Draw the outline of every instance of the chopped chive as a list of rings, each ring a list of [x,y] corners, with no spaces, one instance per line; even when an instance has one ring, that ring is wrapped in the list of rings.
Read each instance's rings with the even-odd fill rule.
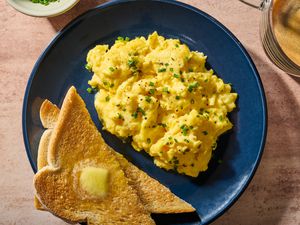
[[[116,39],[119,41],[124,41],[124,38],[120,36]]]
[[[176,96],[175,99],[178,100],[180,99],[180,96]]]
[[[112,67],[109,67],[109,69],[112,73],[113,72],[116,70]]]
[[[149,93],[153,95],[155,93],[155,89],[151,89],[150,88]]]
[[[114,84],[112,82],[110,85],[110,88],[114,87]]]
[[[147,96],[146,95],[145,99],[149,104],[151,101],[151,97]]]
[[[163,92],[170,93],[168,89],[168,87],[164,87],[163,90]]]
[[[219,116],[219,120],[222,121],[223,121],[223,116]]]
[[[124,117],[121,115],[123,114],[117,113],[118,115],[118,119],[123,120],[124,120]]]
[[[137,60],[133,59],[129,59],[127,64],[129,64],[127,65],[131,68],[135,68],[137,64]]]
[[[180,78],[180,75],[176,74],[172,75],[176,78]]]
[[[168,65],[169,67],[169,63],[165,63],[166,68]]]
[[[129,37],[125,37],[125,41],[129,41],[131,39]]]
[[[136,113],[135,111],[133,114],[132,112],[132,117],[134,117],[136,119],[138,115],[137,111]]]
[[[164,127],[165,129],[166,125],[167,124],[162,123],[158,123],[158,125]]]
[[[189,143],[190,141],[188,139],[184,139],[185,142]]]
[[[91,94],[93,94],[97,92],[98,92],[98,88],[96,87],[89,87],[88,89],[87,87],[87,92]]]
[[[92,88],[88,87],[90,88],[87,88],[87,92],[91,94],[92,92]]]
[[[144,110],[140,107],[137,107],[137,112],[141,112],[144,117],[146,114]]]
[[[154,86],[154,83],[152,82],[149,83],[150,86]]]
[[[188,86],[188,91],[191,92],[196,88],[198,87],[198,82],[195,82],[191,84]]]
[[[88,63],[85,65],[85,67],[86,69],[91,72],[92,68]]]
[[[181,82],[184,82],[186,80],[183,78],[181,78]]]
[[[180,46],[177,44],[175,44],[175,47],[178,48]]]
[[[159,74],[161,72],[166,72],[166,68],[162,68],[158,69]]]
[[[175,70],[172,68],[168,69],[172,72]]]
[[[180,127],[181,129],[182,134],[185,136],[187,135],[187,132],[189,129],[185,124]]]
[[[110,96],[106,96],[105,100],[107,103],[110,99]]]
[[[189,72],[193,72],[193,69],[191,68],[188,69]]]

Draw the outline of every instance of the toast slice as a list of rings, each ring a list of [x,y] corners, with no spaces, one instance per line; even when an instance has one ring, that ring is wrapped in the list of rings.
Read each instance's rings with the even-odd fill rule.
[[[51,212],[55,215],[69,222],[86,222],[90,225],[111,224],[155,224],[151,217],[149,212],[145,209],[136,192],[131,186],[115,156],[105,143],[97,129],[92,121],[83,101],[77,93],[75,88],[71,86],[65,98],[56,124],[53,129],[49,142],[47,156],[47,161],[48,165],[39,170],[34,177],[34,184],[36,191],[36,195],[41,203]],[[101,183],[105,182],[107,191],[99,194],[99,190],[94,188],[95,179]],[[102,179],[104,173],[107,178]]]
[[[128,178],[131,185],[135,188],[140,199],[148,211],[152,213],[179,213],[194,212],[195,210],[192,206],[175,195],[166,187],[129,162],[120,154],[112,150],[116,155],[116,157],[125,173],[126,177]],[[47,150],[48,146],[44,144],[49,140],[49,136],[50,128],[44,132],[41,138],[38,153],[38,165],[43,166],[38,168],[38,170],[47,165],[43,163],[47,161]],[[50,118],[54,115],[51,113],[47,114],[47,110],[42,109],[46,106],[50,112],[59,110],[56,106],[49,101],[45,99],[45,103],[42,104],[40,116],[42,121],[52,121],[51,125],[55,126],[55,118]],[[36,197],[34,202],[36,208],[41,210],[45,210],[43,206],[39,203]]]
[[[58,119],[59,113],[60,112],[59,108],[48,100],[46,98],[42,104],[40,108],[40,117],[42,124],[44,128],[54,128],[55,125]]]

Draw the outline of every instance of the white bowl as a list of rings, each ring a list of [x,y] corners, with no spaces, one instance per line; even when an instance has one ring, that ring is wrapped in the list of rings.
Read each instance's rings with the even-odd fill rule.
[[[78,0],[59,0],[54,2],[50,2],[48,5],[44,5],[39,3],[34,3],[30,0],[7,0],[7,1],[12,7],[21,12],[27,15],[38,17],[50,17],[59,15],[69,10],[70,9],[80,1]]]

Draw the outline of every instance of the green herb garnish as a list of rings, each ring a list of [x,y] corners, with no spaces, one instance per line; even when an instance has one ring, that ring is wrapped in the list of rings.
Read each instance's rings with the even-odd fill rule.
[[[87,92],[91,94],[96,94],[94,93],[98,92],[98,88],[96,87],[89,87],[88,89],[87,87]]]
[[[92,92],[92,88],[88,87],[90,88],[87,88],[87,92],[91,94]]]
[[[182,134],[185,136],[186,136],[189,129],[187,125],[183,124],[185,125],[183,125],[180,127],[181,129]]]
[[[151,101],[151,97],[147,96],[146,95],[145,99],[149,104]]]
[[[198,87],[198,82],[195,82],[191,84],[188,86],[188,91],[191,92]]]
[[[138,115],[137,111],[136,113],[135,111],[133,114],[132,112],[132,117],[134,117],[136,119]]]
[[[163,92],[170,93],[168,89],[168,87],[163,87]]]
[[[137,112],[141,112],[144,117],[146,114],[144,110],[140,107],[137,107]]]
[[[166,125],[167,124],[162,123],[158,123],[158,125],[164,127],[165,129]]]
[[[118,119],[123,120],[124,120],[124,118],[120,113],[116,113],[118,114]]]
[[[149,93],[153,95],[155,93],[155,89],[151,89],[150,88]]]
[[[131,68],[136,68],[137,62],[137,60],[135,59],[129,59],[128,62],[128,66]]]
[[[52,2],[59,1],[57,0],[31,0],[31,2],[35,3],[39,3],[46,6],[48,5]]]
[[[184,139],[185,142],[189,143],[190,141],[188,139]]]
[[[85,67],[86,69],[91,72],[92,68],[88,63],[85,65]]]
[[[166,68],[162,68],[158,69],[159,74],[161,72],[166,72]]]

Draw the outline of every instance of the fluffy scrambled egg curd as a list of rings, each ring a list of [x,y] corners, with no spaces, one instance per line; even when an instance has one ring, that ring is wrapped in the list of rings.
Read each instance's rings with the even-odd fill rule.
[[[99,118],[103,124],[103,128],[122,139],[132,136],[132,146],[138,151],[144,150],[153,158],[156,165],[167,170],[173,170],[194,177],[198,176],[199,172],[206,170],[213,151],[216,147],[218,136],[233,127],[226,114],[235,108],[236,93],[231,93],[231,86],[213,74],[213,70],[205,69],[206,56],[202,53],[190,50],[188,46],[182,43],[177,39],[166,39],[155,32],[146,37],[138,37],[132,40],[119,37],[111,48],[107,45],[98,45],[89,51],[87,58],[87,66],[94,74],[89,83],[93,88],[99,90],[95,97],[95,105]]]

